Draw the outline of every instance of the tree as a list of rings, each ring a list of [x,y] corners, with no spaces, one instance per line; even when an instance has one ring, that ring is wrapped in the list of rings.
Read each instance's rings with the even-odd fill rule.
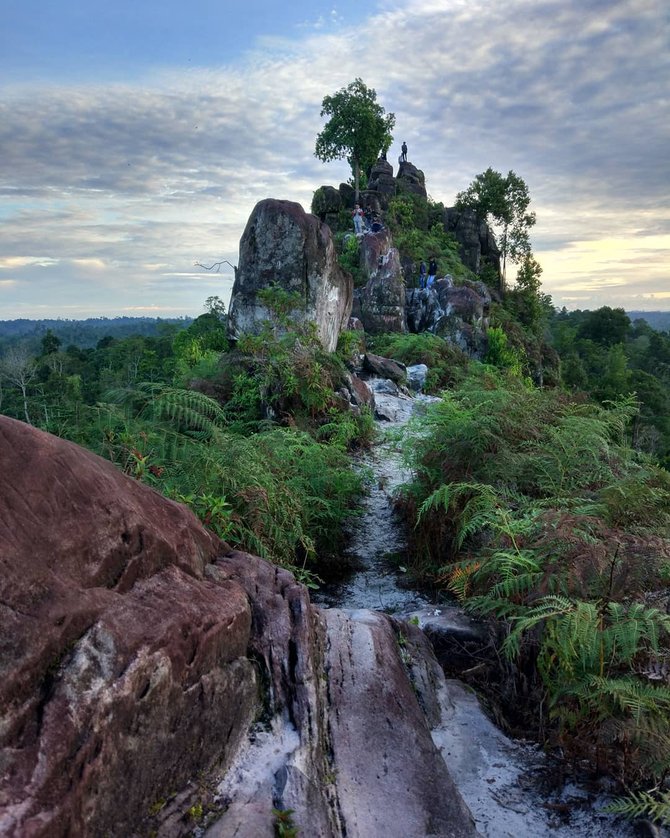
[[[578,329],[577,338],[591,340],[605,347],[610,347],[625,342],[631,331],[631,322],[624,309],[620,308],[611,309],[608,305],[587,313],[587,317]]]
[[[51,329],[48,329],[42,339],[41,343],[42,355],[45,356],[57,352],[63,342],[53,333]]]
[[[28,409],[28,387],[37,374],[37,366],[35,360],[23,346],[11,346],[0,361],[0,378],[3,378],[20,390],[22,397],[25,422],[32,425]]]
[[[384,108],[376,102],[377,95],[375,90],[367,87],[361,79],[357,79],[331,96],[326,96],[322,102],[321,117],[326,116],[330,118],[316,140],[315,156],[323,162],[345,158],[351,166],[354,177],[355,197],[359,201],[360,170],[371,166],[382,152],[386,152],[390,146],[393,138],[391,132],[395,124],[395,117],[393,113],[386,114]]]
[[[478,175],[468,188],[456,196],[456,207],[461,210],[470,207],[476,210],[478,218],[499,229],[499,244],[502,260],[502,268],[501,285],[504,290],[507,258],[516,263],[530,263],[532,256],[529,235],[530,228],[535,224],[536,218],[535,213],[527,211],[531,201],[525,181],[511,170],[504,176],[490,167],[483,173]]]

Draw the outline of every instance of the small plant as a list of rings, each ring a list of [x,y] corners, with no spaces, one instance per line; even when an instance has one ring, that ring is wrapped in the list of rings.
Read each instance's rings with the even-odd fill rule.
[[[288,809],[284,810],[282,809],[273,808],[272,813],[274,817],[274,822],[276,838],[296,838],[299,834],[298,828],[293,820],[294,809]]]
[[[203,804],[199,801],[194,804],[188,809],[188,814],[192,820],[198,823],[203,820],[204,813]]]

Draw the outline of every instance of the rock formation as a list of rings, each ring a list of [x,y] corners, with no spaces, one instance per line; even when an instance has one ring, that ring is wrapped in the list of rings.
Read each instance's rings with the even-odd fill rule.
[[[376,213],[388,210],[389,202],[396,194],[397,186],[394,178],[392,165],[383,159],[378,159],[370,171],[367,188],[361,194],[361,204],[365,207],[369,206]]]
[[[466,353],[469,357],[482,360],[486,348],[485,331],[488,325],[488,316],[491,303],[490,291],[483,282],[464,282],[456,286],[450,276],[437,280],[430,290],[407,289],[406,316],[409,331],[417,333],[427,331],[440,336]]]
[[[361,266],[369,279],[364,287],[356,290],[355,295],[354,313],[362,322],[366,331],[372,334],[384,332],[406,332],[405,309],[405,284],[398,251],[394,246],[390,232],[386,228],[376,233],[368,233],[361,238]]]
[[[322,611],[310,605],[307,590],[285,571],[230,547],[207,533],[189,511],[120,473],[115,466],[76,446],[6,417],[0,417],[0,612],[3,628],[0,650],[0,833],[11,838],[154,834],[180,837],[192,833],[198,808],[188,796],[189,782],[197,778],[201,786],[218,777],[219,812],[205,834],[211,838],[271,838],[275,835],[272,808],[294,810],[293,820],[305,836],[364,838],[380,836],[467,838],[476,834],[470,817],[430,731],[444,723],[445,680],[424,636],[417,628],[371,612]]]
[[[475,274],[480,274],[484,265],[488,264],[500,276],[500,252],[493,233],[487,223],[478,219],[474,209],[468,208],[461,211],[454,208],[446,208],[444,218],[445,230],[453,234],[459,243],[460,257],[464,264]]]
[[[410,162],[400,162],[397,177],[397,190],[399,194],[409,193],[418,195],[424,199],[427,198],[424,173]]]
[[[326,351],[334,351],[341,330],[346,327],[351,311],[353,287],[352,277],[339,266],[329,227],[312,215],[306,214],[300,205],[294,202],[266,199],[256,205],[247,224],[240,243],[239,265],[233,287],[228,321],[229,337],[236,341],[243,333],[257,333],[265,321],[271,320],[278,329],[278,324],[271,311],[258,295],[263,290],[275,285],[287,292],[297,292],[300,302],[291,313],[292,321],[300,323],[315,323],[318,336]]]

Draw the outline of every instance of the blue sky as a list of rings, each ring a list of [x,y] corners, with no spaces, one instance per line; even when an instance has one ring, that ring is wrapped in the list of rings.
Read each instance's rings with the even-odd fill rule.
[[[359,76],[377,91],[380,102],[396,115],[395,142],[388,159],[394,160],[403,139],[409,144],[409,159],[425,172],[429,194],[448,205],[488,165],[504,173],[512,168],[527,181],[538,220],[531,241],[544,270],[543,285],[557,304],[585,308],[610,305],[636,309],[670,309],[670,102],[670,8],[665,0],[514,0],[424,0],[279,4],[262,0],[243,2],[98,2],[3,0],[0,17],[0,318],[198,314],[207,295],[229,296],[232,276],[227,267],[215,276],[193,266],[225,259],[237,264],[239,238],[256,201],[269,197],[297,200],[308,210],[314,188],[349,177],[345,161],[322,164],[313,156],[321,99]]]

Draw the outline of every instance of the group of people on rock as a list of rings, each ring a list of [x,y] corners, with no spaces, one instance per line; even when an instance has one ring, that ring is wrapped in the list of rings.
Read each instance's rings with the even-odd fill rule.
[[[368,232],[378,232],[383,229],[383,225],[379,216],[368,206],[363,210],[359,204],[355,204],[354,209],[352,214],[355,234],[359,236],[363,235]]]
[[[437,263],[434,257],[430,257],[428,269],[424,260],[421,260],[419,271],[419,285],[420,289],[431,288],[436,278],[438,268],[437,267]]]

